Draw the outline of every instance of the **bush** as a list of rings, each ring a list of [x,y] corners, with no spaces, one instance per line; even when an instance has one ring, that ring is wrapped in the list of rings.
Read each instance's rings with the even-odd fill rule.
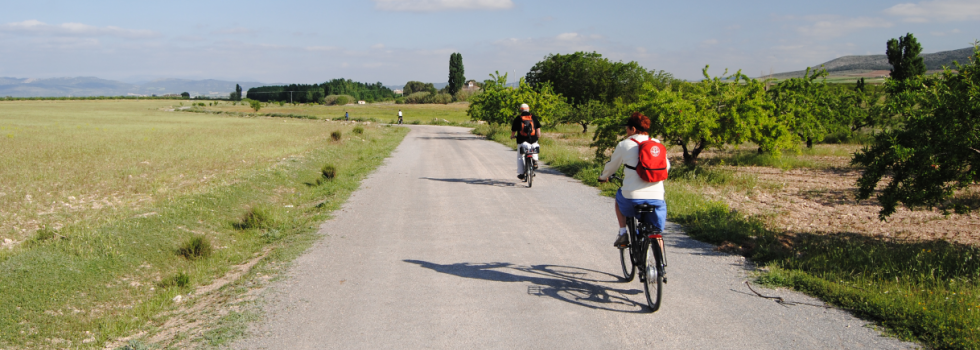
[[[331,138],[335,141],[340,141],[342,137],[342,132],[338,130],[331,132]]]
[[[204,258],[210,256],[213,250],[210,242],[204,235],[196,235],[183,244],[177,251],[178,255],[182,256],[188,259]]]
[[[190,285],[190,276],[184,272],[180,272],[160,282],[158,285],[162,288],[174,287],[174,286],[182,288]]]
[[[271,216],[268,211],[260,207],[250,207],[243,216],[240,223],[236,224],[236,228],[244,230],[248,229],[267,228],[270,224],[271,220]]]
[[[331,95],[324,98],[324,104],[331,105],[344,105],[354,102],[355,98],[349,95]]]
[[[352,131],[353,132],[356,134],[363,134],[364,130],[365,129],[361,126],[359,125],[355,127],[354,127]]]
[[[336,177],[336,168],[332,165],[327,164],[329,165],[324,165],[321,169],[321,176],[325,179],[330,180]]]
[[[433,96],[429,99],[428,98],[427,103],[442,104],[448,104],[453,102],[453,96],[447,93],[440,93]]]
[[[455,100],[458,102],[465,102],[471,97],[480,93],[480,90],[462,90],[458,92],[457,92],[455,96]]]
[[[429,92],[423,92],[419,92],[413,93],[405,97],[404,98],[404,103],[411,104],[419,104],[426,103],[426,100],[429,98],[430,94]]]

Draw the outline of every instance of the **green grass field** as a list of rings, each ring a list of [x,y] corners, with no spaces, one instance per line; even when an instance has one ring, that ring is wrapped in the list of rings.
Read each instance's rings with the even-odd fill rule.
[[[816,145],[814,149],[778,158],[757,155],[749,150],[723,150],[705,158],[698,167],[690,168],[675,163],[666,185],[669,220],[685,225],[685,233],[698,240],[731,247],[767,269],[758,273],[758,283],[793,288],[815,296],[884,327],[886,331],[903,339],[919,341],[931,347],[943,349],[976,349],[980,347],[980,248],[942,241],[895,241],[844,232],[833,234],[793,234],[772,228],[766,216],[747,216],[731,210],[725,203],[707,199],[704,190],[709,187],[721,192],[749,193],[773,185],[763,183],[750,174],[740,174],[713,165],[749,165],[782,168],[820,168],[832,166],[820,157],[846,155],[856,149],[856,145]],[[588,147],[592,134],[583,134],[578,126],[560,126],[556,129],[543,131],[541,159],[552,167],[601,190],[603,195],[613,196],[618,185],[596,181],[602,167],[595,162],[593,150]],[[504,128],[484,125],[473,130],[507,146],[514,144]]]
[[[387,123],[397,121],[397,110],[402,109],[404,123],[441,124],[462,124],[470,121],[465,112],[470,104],[463,102],[443,105],[439,104],[404,104],[382,103],[361,105],[332,106],[301,104],[293,105],[287,103],[281,106],[277,103],[264,103],[257,114],[271,114],[312,116],[321,119],[327,119],[338,120],[344,117],[345,112],[348,112],[352,120],[363,120]],[[252,109],[245,105],[240,104],[234,105],[229,102],[222,102],[217,106],[209,106],[198,108],[202,110],[241,113],[255,113]]]
[[[198,289],[216,282],[237,266],[267,252],[265,260],[288,261],[317,239],[316,227],[356,189],[361,179],[381,163],[407,132],[405,128],[314,120],[216,115],[162,111],[178,101],[14,101],[0,102],[0,191],[0,239],[6,242],[0,252],[0,349],[101,348],[117,339],[138,334],[149,338],[165,323],[208,296]],[[332,180],[322,175],[325,164],[336,168]]]

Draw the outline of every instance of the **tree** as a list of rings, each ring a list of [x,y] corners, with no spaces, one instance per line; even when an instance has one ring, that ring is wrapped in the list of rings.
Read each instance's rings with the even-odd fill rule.
[[[898,39],[890,39],[887,43],[887,47],[886,54],[889,62],[893,67],[890,74],[891,78],[896,80],[903,81],[911,77],[924,75],[926,71],[926,66],[923,58],[918,55],[922,52],[922,47],[911,33],[907,33],[907,35]]]
[[[765,89],[765,82],[746,77],[740,71],[730,76],[709,77],[707,65],[703,71],[705,79],[677,91],[670,89],[657,89],[651,84],[646,84],[644,98],[636,105],[618,103],[619,111],[612,117],[602,120],[594,138],[593,145],[597,147],[597,158],[604,154],[605,150],[615,145],[623,131],[621,124],[630,109],[639,110],[651,118],[651,135],[660,135],[664,142],[681,146],[685,165],[695,165],[701,152],[710,147],[721,147],[725,145],[739,145],[748,141],[756,142],[764,151],[778,155],[781,149],[793,148],[797,139],[786,122],[770,112],[775,108]]]
[[[665,77],[662,71],[656,77],[635,62],[612,62],[595,52],[577,52],[569,55],[553,54],[549,55],[543,60],[535,64],[527,74],[527,84],[536,89],[548,84],[553,88],[554,92],[565,97],[574,108],[568,116],[583,127],[583,132],[588,132],[588,126],[595,120],[609,116],[602,113],[594,112],[611,110],[611,105],[617,101],[628,104],[638,101],[645,83],[653,83]],[[598,109],[596,103],[606,104]]]
[[[867,199],[876,191],[879,182],[886,174],[891,176],[877,198],[882,207],[878,217],[883,220],[895,212],[898,202],[911,209],[919,207],[940,208],[946,213],[950,208],[957,212],[963,212],[970,208],[953,200],[956,192],[980,180],[980,118],[980,57],[980,47],[976,47],[968,65],[957,65],[955,73],[947,68],[938,77],[924,77],[920,75],[908,75],[904,80],[888,79],[885,84],[889,91],[905,88],[901,93],[894,93],[889,96],[887,106],[890,112],[899,116],[905,127],[900,130],[888,130],[876,135],[872,144],[855,154],[852,163],[864,166],[864,172],[857,182],[859,189],[858,198]]]
[[[825,136],[832,132],[839,130],[841,126],[837,94],[830,90],[824,80],[817,81],[828,74],[826,70],[816,70],[808,67],[803,77],[787,79],[779,83],[769,90],[774,103],[774,112],[778,118],[786,120],[790,129],[806,142],[807,148],[812,148],[814,141],[822,141]]]
[[[521,78],[517,88],[507,87],[507,74],[500,75],[499,71],[490,75],[491,79],[484,81],[483,93],[472,96],[466,113],[473,120],[484,121],[491,124],[508,124],[516,115],[521,104],[528,104],[532,113],[537,116],[542,124],[548,124],[557,118],[567,107],[563,97],[553,92],[549,86],[545,86],[539,89],[534,89]]]
[[[190,98],[190,94],[187,92],[182,92],[181,95],[181,97],[185,99],[189,99]]]
[[[238,84],[236,84],[234,99],[236,101],[240,101],[242,98],[242,89],[240,85]]]
[[[249,99],[245,99],[244,101],[246,101],[255,112],[258,112],[261,108],[261,101]]]
[[[437,90],[432,83],[424,83],[417,81],[408,81],[403,88],[403,96],[407,96],[413,93],[422,92],[428,92],[433,95],[437,93]]]
[[[453,53],[450,58],[449,71],[449,81],[447,87],[447,92],[451,95],[455,96],[457,92],[461,90],[465,82],[465,76],[463,63],[461,53]]]

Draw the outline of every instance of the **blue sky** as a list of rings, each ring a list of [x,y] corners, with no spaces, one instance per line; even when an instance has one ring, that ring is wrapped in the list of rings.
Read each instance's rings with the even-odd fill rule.
[[[215,79],[277,83],[316,83],[335,78],[399,85],[409,80],[440,82],[447,81],[449,55],[454,52],[462,53],[467,77],[482,80],[495,70],[521,76],[548,54],[596,51],[616,61],[636,61],[648,69],[665,70],[683,79],[698,79],[704,66],[710,63],[713,73],[739,69],[750,75],[803,69],[843,55],[884,53],[886,41],[912,31],[927,53],[969,47],[980,35],[980,0],[884,1],[880,0],[768,1],[700,1],[458,0],[238,1],[77,1],[35,0],[18,2],[5,1],[0,16],[0,76],[26,78],[91,76],[133,82],[162,78]]]

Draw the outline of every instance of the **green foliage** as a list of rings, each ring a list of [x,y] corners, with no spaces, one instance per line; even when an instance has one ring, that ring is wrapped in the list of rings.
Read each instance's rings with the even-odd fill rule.
[[[769,90],[774,106],[773,112],[777,120],[785,120],[788,124],[788,129],[807,142],[807,148],[812,148],[814,141],[822,141],[827,134],[837,131],[841,127],[839,109],[837,102],[838,94],[827,88],[825,80],[817,80],[827,75],[826,70],[814,70],[808,67],[803,77],[784,80]]]
[[[342,133],[340,130],[336,130],[331,133],[331,138],[335,141],[340,141],[342,137]]]
[[[190,97],[190,94],[187,92],[183,92],[180,94],[182,98],[187,99],[191,98]]]
[[[244,99],[255,112],[258,112],[262,107],[262,105],[260,101],[248,99]]]
[[[906,35],[897,39],[890,39],[887,43],[887,47],[886,54],[889,62],[893,67],[890,74],[891,78],[895,80],[905,80],[909,78],[925,74],[926,70],[924,59],[920,56],[922,48],[915,38],[911,33],[907,33]]]
[[[525,103],[529,105],[531,113],[538,117],[542,124],[549,124],[555,120],[559,120],[568,108],[562,96],[555,93],[549,84],[542,85],[540,89],[535,90],[521,78],[518,88],[511,88],[506,86],[507,80],[507,74],[500,75],[499,70],[495,75],[491,74],[492,79],[484,81],[484,87],[482,92],[470,98],[470,104],[466,114],[473,120],[483,121],[493,124],[509,124],[515,116],[520,105]]]
[[[148,345],[138,340],[131,340],[127,342],[127,344],[117,348],[114,350],[149,350],[153,349]]]
[[[858,182],[859,198],[866,199],[874,193],[880,180],[886,175],[890,175],[890,181],[877,196],[882,208],[878,215],[883,219],[895,212],[898,202],[911,209],[919,207],[950,209],[960,212],[970,209],[960,204],[950,202],[956,191],[980,181],[980,115],[980,51],[976,46],[975,53],[968,65],[957,65],[958,74],[946,69],[941,75],[934,77],[910,76],[904,80],[890,79],[886,81],[887,90],[896,92],[889,97],[887,104],[889,110],[900,117],[905,127],[901,130],[889,130],[876,135],[873,143],[854,156],[853,163],[866,167]]]
[[[352,96],[344,95],[332,95],[325,97],[324,104],[331,105],[342,106],[353,102],[354,100]]]
[[[353,128],[352,132],[356,134],[363,134],[364,130],[364,129],[362,126],[358,125]]]
[[[461,53],[453,53],[450,58],[449,67],[449,81],[447,87],[447,91],[449,95],[454,96],[461,90],[465,82],[465,73]]]
[[[395,96],[393,91],[384,86],[379,82],[372,84],[361,83],[343,79],[335,79],[319,84],[294,84],[279,86],[267,86],[251,88],[247,91],[249,98],[264,102],[275,101],[282,101],[296,103],[323,103],[326,96],[337,95],[350,95],[352,100],[362,100],[370,102],[394,100]]]
[[[168,288],[173,287],[184,288],[190,286],[190,276],[185,272],[181,271],[159,282],[158,285],[162,288]]]
[[[57,233],[53,230],[46,227],[42,227],[36,231],[31,239],[27,243],[28,246],[36,246],[52,240],[58,237]]]
[[[331,180],[335,178],[337,173],[335,166],[328,164],[324,165],[321,169],[321,176],[322,178],[327,180]]]
[[[705,79],[677,91],[669,90],[658,90],[648,84],[645,96],[638,109],[651,118],[651,135],[661,135],[664,142],[681,146],[685,164],[692,165],[697,163],[698,156],[708,147],[721,147],[725,145],[739,145],[747,141],[755,142],[764,151],[778,155],[781,149],[795,148],[795,138],[785,120],[781,120],[772,114],[773,104],[765,90],[765,83],[748,77],[738,72],[730,76],[710,78],[707,65],[703,71]],[[615,140],[622,131],[596,134],[597,145],[610,146],[615,144]],[[622,120],[605,120],[606,130]]]
[[[235,225],[236,228],[241,230],[254,229],[267,228],[271,225],[272,219],[272,215],[268,210],[261,206],[251,206],[242,217],[239,223]]]
[[[434,95],[438,92],[432,83],[425,83],[417,81],[408,81],[403,88],[403,96],[407,96],[416,93],[423,92],[427,92]]]
[[[652,78],[652,74],[634,62],[625,63],[619,62],[612,62],[595,52],[577,52],[569,55],[550,54],[542,61],[536,63],[526,75],[527,83],[533,88],[538,89],[546,84],[550,84],[555,92],[565,97],[574,105],[583,104],[593,100],[611,103],[618,99],[630,103],[638,101],[643,92],[643,84]]]
[[[430,92],[426,91],[422,91],[420,92],[415,92],[408,95],[403,98],[404,103],[409,104],[422,104],[431,99],[434,94]]]
[[[236,86],[234,94],[232,97],[232,100],[235,101],[240,101],[242,98],[242,89],[240,85],[238,84],[236,84]]]
[[[177,254],[188,259],[206,258],[212,254],[213,250],[211,243],[204,235],[195,235],[187,241],[177,250]]]

